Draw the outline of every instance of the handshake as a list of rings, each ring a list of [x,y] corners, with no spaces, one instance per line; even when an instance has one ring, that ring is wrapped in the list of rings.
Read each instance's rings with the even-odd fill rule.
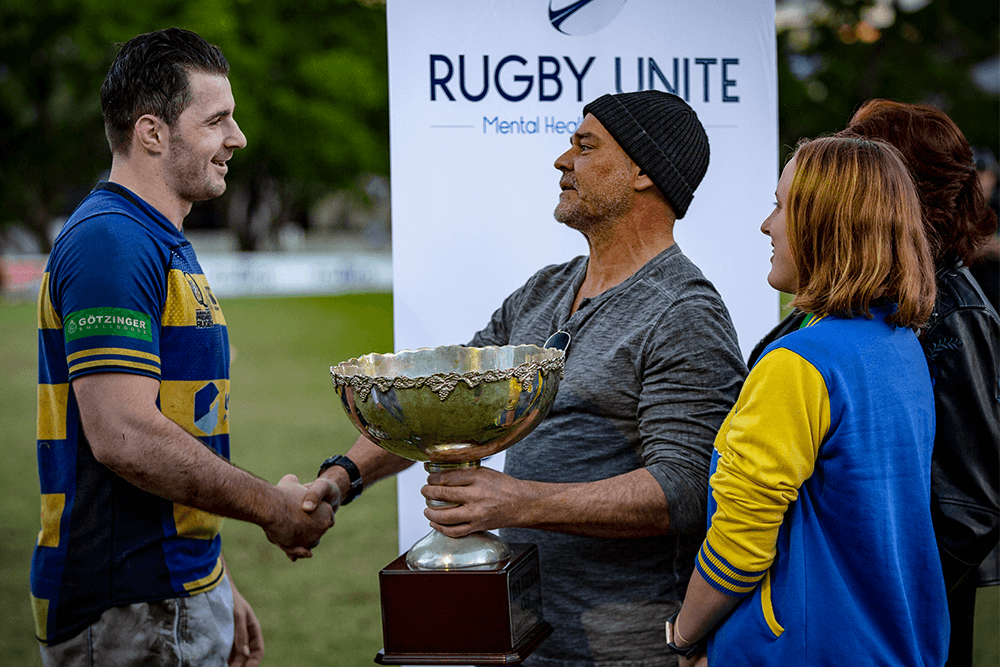
[[[334,516],[341,503],[341,494],[337,486],[329,480],[321,477],[306,485],[300,484],[295,474],[287,474],[273,487],[278,496],[278,501],[272,504],[273,510],[261,525],[269,541],[280,547],[293,562],[300,558],[309,558],[325,532],[334,525]]]

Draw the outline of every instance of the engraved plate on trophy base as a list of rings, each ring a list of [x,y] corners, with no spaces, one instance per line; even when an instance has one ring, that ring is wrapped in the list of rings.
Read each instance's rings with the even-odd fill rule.
[[[379,572],[384,648],[375,658],[375,663],[388,665],[519,665],[553,630],[542,618],[540,578],[537,546],[530,544],[511,544],[512,556],[504,566],[491,570],[410,570],[406,564],[405,556],[401,556]]]

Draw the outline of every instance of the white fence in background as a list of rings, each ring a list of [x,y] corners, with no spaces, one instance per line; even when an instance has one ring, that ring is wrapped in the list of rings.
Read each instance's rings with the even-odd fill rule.
[[[289,253],[285,252],[263,253],[243,253],[231,252],[199,253],[199,261],[214,293],[219,297],[321,295],[392,291],[392,260],[390,251],[353,251],[347,252]],[[29,256],[8,256],[0,258],[3,291],[2,296],[10,300],[34,300],[37,296],[46,261],[45,255]]]
[[[341,254],[234,253],[199,255],[199,261],[214,293],[220,297],[241,296],[304,295],[329,295],[365,292],[388,292],[392,290],[392,265],[391,254],[387,252],[354,252]]]

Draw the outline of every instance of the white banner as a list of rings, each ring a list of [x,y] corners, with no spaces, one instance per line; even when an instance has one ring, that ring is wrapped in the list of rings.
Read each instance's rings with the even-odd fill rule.
[[[540,268],[588,252],[583,236],[557,223],[552,216],[560,191],[554,161],[569,145],[570,136],[582,120],[582,106],[603,94],[656,88],[680,95],[695,109],[708,134],[711,150],[710,167],[685,217],[674,228],[679,245],[717,287],[730,310],[745,355],[778,318],[778,296],[766,283],[771,249],[758,227],[771,210],[778,173],[776,44],[773,0],[388,0],[388,18],[395,350],[468,342],[506,297]],[[428,530],[419,489],[427,476],[419,465],[399,477],[400,549],[405,550]],[[502,468],[502,454],[488,463]]]
[[[215,294],[221,296],[330,295],[371,292],[384,292],[392,289],[392,261],[388,252],[354,252],[332,253],[207,253],[199,257],[199,262]]]

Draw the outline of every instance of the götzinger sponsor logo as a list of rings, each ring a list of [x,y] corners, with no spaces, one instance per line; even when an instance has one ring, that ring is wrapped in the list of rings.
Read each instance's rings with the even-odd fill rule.
[[[148,341],[152,340],[151,320],[148,315],[127,309],[107,307],[99,307],[78,311],[66,317],[65,330],[66,340],[69,341],[88,336],[104,335],[132,337]]]

